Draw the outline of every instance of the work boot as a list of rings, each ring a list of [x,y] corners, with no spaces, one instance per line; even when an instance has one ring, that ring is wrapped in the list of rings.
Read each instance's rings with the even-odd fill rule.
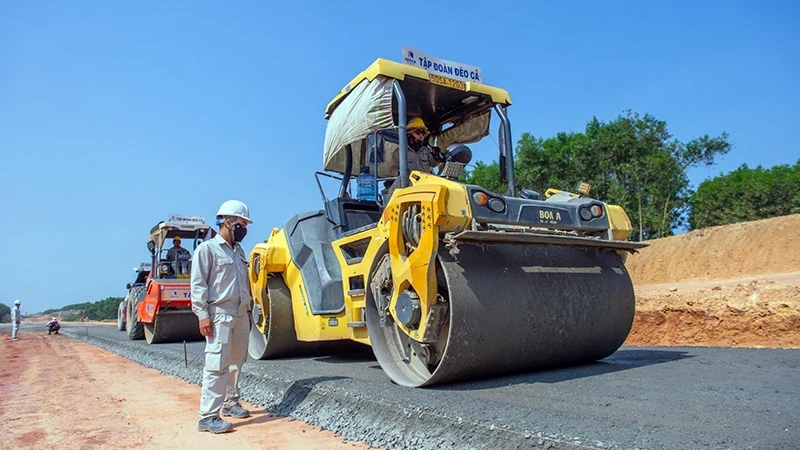
[[[223,420],[217,416],[211,416],[213,417],[204,418],[198,422],[198,431],[208,431],[215,434],[224,433],[230,431],[232,427],[231,423]]]
[[[242,405],[238,404],[238,403],[229,408],[223,407],[221,411],[222,416],[229,416],[235,418],[244,418],[249,417],[249,411],[241,406]]]

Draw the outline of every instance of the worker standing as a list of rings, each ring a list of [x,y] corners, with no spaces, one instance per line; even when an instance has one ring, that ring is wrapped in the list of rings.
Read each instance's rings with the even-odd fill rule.
[[[14,303],[14,307],[11,311],[12,333],[12,340],[14,341],[18,340],[18,336],[17,336],[21,319],[20,306],[21,302],[17,299]]]
[[[248,335],[252,325],[249,312],[252,299],[249,282],[246,256],[240,244],[247,233],[247,225],[253,223],[249,216],[249,210],[245,204],[236,200],[228,200],[221,205],[216,215],[219,232],[214,238],[201,243],[195,250],[191,272],[191,295],[193,312],[198,316],[200,332],[206,338],[205,361],[201,395],[198,430],[224,434],[232,428],[232,424],[220,418],[220,414],[236,418],[249,417],[249,412],[239,404],[239,383],[242,367],[247,357]]]

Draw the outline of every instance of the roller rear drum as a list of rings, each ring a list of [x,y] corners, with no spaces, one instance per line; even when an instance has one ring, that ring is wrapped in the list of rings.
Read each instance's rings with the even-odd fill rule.
[[[192,311],[186,312],[160,312],[156,315],[153,323],[144,323],[144,335],[145,339],[148,344],[189,341],[197,341],[205,339],[199,331],[199,322],[197,317]]]
[[[293,357],[363,350],[366,346],[350,341],[325,341],[311,342],[299,341],[296,336],[291,299],[291,291],[284,281],[280,274],[271,274],[267,284],[267,292],[260,295],[266,295],[269,306],[269,311],[263,311],[256,301],[253,310],[253,325],[250,331],[249,338],[248,352],[251,358],[260,360],[287,357]],[[262,333],[255,324],[263,323],[266,333]]]

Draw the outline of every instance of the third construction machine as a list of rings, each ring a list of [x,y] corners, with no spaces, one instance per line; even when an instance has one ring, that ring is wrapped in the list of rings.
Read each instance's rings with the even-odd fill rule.
[[[397,384],[416,387],[595,361],[616,352],[628,335],[634,315],[634,290],[624,263],[626,254],[645,245],[628,241],[631,223],[623,208],[587,197],[585,187],[576,194],[550,189],[542,196],[532,190],[517,191],[514,179],[512,142],[507,109],[511,103],[507,91],[487,85],[445,78],[411,65],[378,59],[349,83],[328,105],[323,172],[316,172],[325,209],[298,214],[251,251],[250,277],[254,300],[250,355],[257,359],[293,356],[347,340],[370,345],[382,369]],[[493,110],[501,121],[500,143],[509,190],[504,195],[457,181],[472,154],[466,146],[487,136]],[[408,170],[406,127],[412,117],[421,117],[429,130],[428,143],[443,150],[445,166],[433,174]],[[382,190],[374,201],[354,198],[348,193],[350,181],[368,164],[379,181],[396,180],[394,191]],[[335,177],[341,184],[336,197],[327,199],[318,176]]]
[[[127,323],[128,319],[127,318],[128,313],[127,306],[130,301],[137,301],[131,299],[143,298],[146,282],[152,269],[152,262],[142,262],[140,266],[133,269],[137,274],[137,275],[133,283],[127,283],[126,288],[128,292],[125,298],[118,304],[118,316],[117,325],[119,331],[126,331]]]

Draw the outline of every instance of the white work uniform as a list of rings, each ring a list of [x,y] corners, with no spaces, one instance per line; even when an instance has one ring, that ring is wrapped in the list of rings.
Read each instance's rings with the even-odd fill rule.
[[[20,323],[20,312],[19,308],[15,305],[11,310],[12,334],[12,339],[17,339],[17,336]]]
[[[191,274],[191,288],[192,310],[200,320],[210,318],[213,323],[213,337],[206,337],[204,372],[199,415],[200,420],[217,415],[222,407],[231,407],[239,402],[240,397],[238,385],[242,367],[246,360],[250,322],[249,312],[252,300],[249,283],[246,259],[243,249],[237,242],[233,248],[218,234],[215,238],[201,243],[194,252]]]

